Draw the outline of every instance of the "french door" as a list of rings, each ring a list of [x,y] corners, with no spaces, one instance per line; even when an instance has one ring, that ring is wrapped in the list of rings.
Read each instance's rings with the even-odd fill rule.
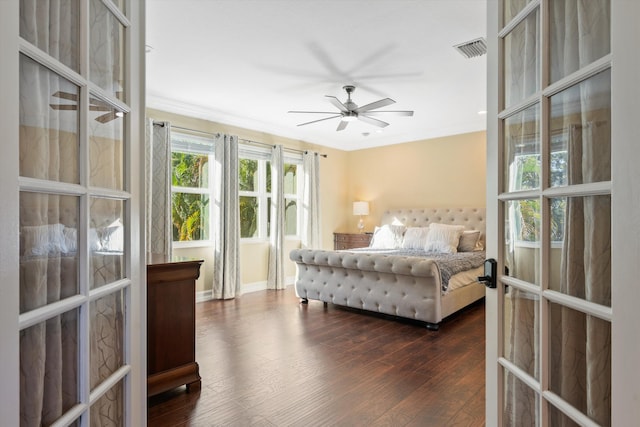
[[[638,420],[638,407],[626,394],[639,395],[638,374],[615,364],[639,356],[638,344],[628,344],[626,340],[638,341],[638,334],[617,318],[637,323],[640,317],[627,300],[638,296],[635,283],[640,272],[637,261],[627,255],[638,247],[639,226],[622,210],[638,200],[638,190],[632,188],[639,175],[630,158],[638,159],[637,125],[621,118],[633,111],[639,113],[636,84],[629,78],[638,68],[638,60],[622,58],[633,45],[625,36],[633,33],[636,24],[627,17],[639,12],[637,2],[609,0],[504,0],[488,3],[489,68],[488,171],[488,215],[494,219],[488,229],[488,252],[497,256],[500,274],[498,288],[487,292],[487,425],[516,426],[594,426],[627,425]]]
[[[2,424],[29,426],[51,425],[100,426],[143,425],[145,420],[144,325],[144,248],[140,247],[141,189],[140,171],[143,134],[142,22],[144,2],[121,0],[14,0],[0,2],[0,13],[3,98],[0,102],[3,115],[4,145],[1,163],[3,212],[0,222],[4,238],[0,260],[4,294],[0,306],[3,313],[1,343],[3,360],[2,383]]]

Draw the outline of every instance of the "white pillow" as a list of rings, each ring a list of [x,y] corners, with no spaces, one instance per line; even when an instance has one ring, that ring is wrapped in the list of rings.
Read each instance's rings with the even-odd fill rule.
[[[469,252],[473,251],[478,250],[478,246],[480,238],[480,230],[465,230],[461,235],[457,249],[458,252]]]
[[[23,252],[25,256],[44,256],[50,254],[56,254],[67,251],[63,232],[64,224],[44,224],[46,225],[28,226],[22,226],[20,229]]]
[[[429,232],[429,227],[410,227],[405,230],[402,246],[403,249],[422,249],[425,247],[427,240],[427,236]]]
[[[397,249],[402,247],[403,237],[406,227],[399,225],[384,225],[381,227],[375,227],[374,233],[370,245],[371,248],[380,249]]]
[[[64,227],[63,232],[64,239],[66,248],[68,253],[75,253],[77,250],[77,229],[69,227]]]
[[[427,237],[427,241],[425,245],[424,250],[428,252],[456,253],[460,238],[464,230],[464,226],[446,225],[447,224],[431,223],[429,229],[429,233]]]
[[[100,250],[107,252],[122,252],[124,249],[124,230],[123,226],[119,225],[117,226],[113,226],[101,228],[98,229],[98,234],[100,238]]]

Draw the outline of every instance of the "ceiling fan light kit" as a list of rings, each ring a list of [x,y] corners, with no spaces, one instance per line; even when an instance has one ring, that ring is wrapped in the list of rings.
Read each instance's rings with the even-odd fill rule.
[[[359,120],[365,123],[382,128],[387,127],[389,123],[370,116],[386,115],[405,116],[413,116],[413,111],[390,111],[376,110],[395,103],[395,101],[389,98],[384,98],[360,107],[351,99],[351,95],[355,90],[355,86],[351,85],[346,85],[342,87],[347,92],[347,99],[344,103],[334,96],[326,95],[327,100],[338,109],[338,112],[304,111],[290,111],[287,113],[320,114],[328,114],[331,116],[320,119],[298,124],[297,126],[302,126],[339,117],[342,118],[335,131],[341,131],[345,129],[349,122]]]

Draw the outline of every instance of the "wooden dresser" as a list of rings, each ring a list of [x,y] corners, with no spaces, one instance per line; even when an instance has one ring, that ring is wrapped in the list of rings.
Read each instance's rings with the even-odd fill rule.
[[[360,248],[364,247],[368,247],[371,241],[372,233],[339,233],[335,232],[334,235],[334,249],[338,250]]]
[[[170,259],[157,255],[147,255],[147,395],[151,396],[186,384],[187,391],[200,389],[201,383],[198,364],[195,360],[195,282],[198,277],[202,260],[197,260],[176,258]]]

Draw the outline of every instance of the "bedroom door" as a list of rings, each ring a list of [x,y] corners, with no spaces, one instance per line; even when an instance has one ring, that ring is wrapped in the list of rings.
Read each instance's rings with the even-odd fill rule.
[[[637,211],[640,191],[630,183],[638,182],[638,132],[636,123],[639,116],[637,74],[639,67],[635,45],[629,42],[639,36],[632,18],[640,12],[637,2],[609,0],[504,0],[488,3],[488,111],[488,253],[498,258],[498,289],[487,291],[487,425],[516,426],[633,425],[640,414],[633,397],[640,393],[640,379],[636,367],[640,349],[637,332],[628,324],[640,324],[638,312],[629,301],[640,297],[636,283],[640,270],[637,260],[639,227],[631,212]]]
[[[60,425],[103,426],[145,425],[146,377],[144,366],[145,319],[144,276],[144,248],[140,245],[143,192],[141,176],[144,133],[143,19],[144,2],[121,0],[0,0],[0,89],[1,127],[3,131],[3,152],[0,162],[0,181],[2,245],[0,252],[0,360],[1,425],[18,426]]]

